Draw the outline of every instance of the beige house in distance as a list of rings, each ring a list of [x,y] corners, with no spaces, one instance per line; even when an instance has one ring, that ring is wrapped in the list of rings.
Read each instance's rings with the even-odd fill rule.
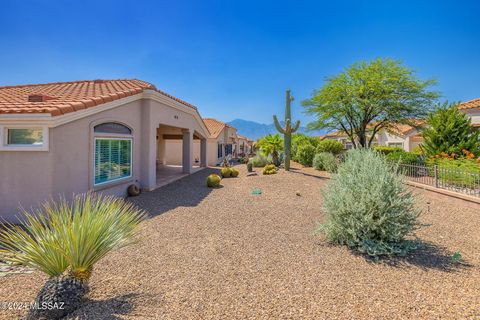
[[[460,104],[459,109],[461,112],[465,113],[471,118],[471,122],[474,127],[479,128],[480,128],[480,98],[479,98],[464,102]]]
[[[198,166],[207,166],[208,140],[210,134],[196,107],[157,89],[154,85],[140,80],[92,80],[70,82],[0,87],[0,219],[15,222],[19,207],[30,209],[51,198],[55,199],[62,195],[68,197],[75,193],[91,191],[125,197],[128,186],[135,183],[145,190],[154,190],[165,175],[177,174],[181,175],[193,172],[194,145],[198,144]],[[165,143],[175,139],[181,146],[181,167],[166,168],[161,162],[167,157]]]
[[[242,154],[241,147],[243,145],[246,150],[248,143],[248,139],[237,134],[237,129],[217,119],[209,118],[202,119],[203,120],[210,134],[207,140],[208,142],[208,147],[207,164],[210,166],[216,166],[221,164],[226,156],[231,155],[234,159]],[[168,140],[166,146],[166,150],[165,154],[167,155],[166,164],[171,165],[177,165],[180,163],[181,159],[178,152],[180,148],[178,141],[174,141]],[[197,165],[200,157],[200,145],[198,141],[194,141],[193,158],[193,166]]]
[[[382,130],[376,134],[372,145],[388,146],[401,148],[411,153],[423,140],[417,128],[403,124],[399,124],[389,130]],[[325,139],[339,140],[344,145],[345,149],[352,149],[353,145],[348,136],[343,132],[338,131],[326,135],[320,138]]]
[[[407,151],[411,152],[424,141],[419,130],[422,126],[422,122],[419,122],[419,128],[416,128],[408,125],[400,124],[389,130],[383,130],[376,135],[375,142],[376,145],[399,147]],[[471,122],[474,127],[480,128],[480,98],[479,98],[461,103],[458,108],[460,112],[467,114],[471,118]],[[332,139],[340,141],[344,144],[346,150],[353,148],[352,144],[347,135],[341,132],[334,132],[321,137],[324,139]]]
[[[248,145],[248,138],[243,136],[239,134],[237,134],[237,139],[236,148],[237,154],[239,157],[243,157],[248,154],[249,154]]]

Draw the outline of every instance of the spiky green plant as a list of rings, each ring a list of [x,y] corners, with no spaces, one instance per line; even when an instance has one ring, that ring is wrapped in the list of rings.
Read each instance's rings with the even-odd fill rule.
[[[0,252],[5,254],[5,259],[12,262],[29,266],[46,273],[50,278],[37,296],[37,302],[43,302],[60,301],[64,303],[63,311],[55,310],[56,314],[42,314],[50,310],[34,309],[38,316],[44,316],[54,319],[61,317],[77,308],[83,296],[88,290],[88,281],[92,272],[94,265],[107,254],[113,250],[122,247],[131,243],[140,223],[145,218],[145,213],[123,199],[88,193],[74,196],[70,202],[62,198],[57,202],[51,201],[44,204],[43,209],[33,212],[24,212],[21,226],[8,224],[0,232]]]
[[[285,121],[284,122],[285,128],[283,128],[278,120],[276,115],[273,115],[273,119],[275,127],[280,133],[284,135],[284,141],[285,163],[285,170],[288,171],[290,170],[291,148],[291,135],[297,131],[300,125],[300,121],[297,120],[292,127],[291,114],[291,103],[293,99],[290,94],[290,90],[286,90],[286,95]]]
[[[273,134],[269,134],[264,137],[260,139],[259,138],[258,145],[262,151],[266,156],[271,156],[273,162],[276,166],[280,166],[281,162],[280,163],[279,153],[283,148],[283,140],[280,136],[279,134],[271,135]]]

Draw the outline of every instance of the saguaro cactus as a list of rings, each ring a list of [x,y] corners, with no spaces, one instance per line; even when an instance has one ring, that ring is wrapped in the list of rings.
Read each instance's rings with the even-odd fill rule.
[[[293,126],[291,120],[291,103],[293,99],[290,94],[290,90],[286,90],[286,102],[284,128],[283,128],[278,120],[276,115],[273,115],[274,124],[276,128],[280,133],[284,135],[284,140],[285,162],[285,170],[289,171],[290,167],[291,151],[291,134],[297,131],[300,125],[300,121],[297,120]]]

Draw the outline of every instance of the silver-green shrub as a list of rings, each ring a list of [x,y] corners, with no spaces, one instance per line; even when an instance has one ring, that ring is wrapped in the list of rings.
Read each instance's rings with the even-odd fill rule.
[[[322,152],[316,154],[313,160],[313,167],[318,170],[324,170],[331,173],[335,173],[337,170],[337,162],[335,157],[332,153],[328,152]]]
[[[366,149],[359,149],[348,152],[344,163],[338,168],[338,172],[323,192],[323,208],[326,215],[326,221],[317,231],[324,233],[327,241],[338,244],[347,245],[351,248],[372,256],[404,254],[414,247],[414,241],[406,241],[405,237],[412,234],[417,229],[420,210],[415,207],[415,196],[406,189],[402,176],[397,175],[385,158],[377,152]]]
[[[253,167],[265,167],[266,165],[271,163],[271,157],[268,157],[264,155],[261,153],[256,153],[258,154],[248,160],[250,161],[248,162],[252,163]]]

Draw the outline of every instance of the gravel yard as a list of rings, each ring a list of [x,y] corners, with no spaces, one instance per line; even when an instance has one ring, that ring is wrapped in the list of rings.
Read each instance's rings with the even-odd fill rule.
[[[388,319],[480,319],[480,205],[428,192],[418,191],[423,198],[418,204],[426,209],[421,219],[425,226],[417,232],[424,245],[414,256],[375,263],[342,247],[328,245],[313,233],[316,223],[322,219],[320,190],[330,181],[312,169],[301,169],[297,164],[292,172],[266,176],[257,168],[258,176],[246,176],[246,168],[242,164],[240,177],[222,180],[223,188],[213,190],[205,187],[205,178],[213,169],[204,170],[152,192],[131,199],[151,214],[151,218],[143,224],[139,242],[110,254],[96,266],[91,281],[90,301],[68,319]],[[38,272],[27,274],[14,274],[0,277],[0,301],[31,302],[46,278]],[[20,316],[24,311],[0,310],[0,319],[11,319]],[[451,255],[459,250],[466,262],[461,265],[451,264]],[[262,189],[262,195],[251,195],[254,187]]]

